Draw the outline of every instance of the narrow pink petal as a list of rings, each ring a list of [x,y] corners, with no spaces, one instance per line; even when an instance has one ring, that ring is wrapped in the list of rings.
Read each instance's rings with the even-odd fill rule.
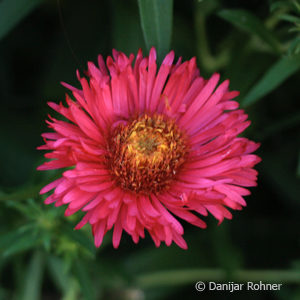
[[[186,243],[182,236],[177,234],[174,234],[174,242],[181,248],[185,250],[189,249],[188,248],[187,244]]]
[[[155,112],[160,98],[160,95],[165,84],[166,79],[169,74],[173,61],[175,56],[174,51],[171,51],[165,58],[163,61],[155,80],[149,106],[150,111]]]
[[[155,217],[153,218],[160,216],[160,213],[155,209],[151,203],[149,198],[147,197],[149,196],[143,196],[143,195],[139,197],[138,203],[140,204],[139,208],[144,211],[145,214],[151,217]]]
[[[73,164],[72,163],[72,162],[67,161],[51,160],[53,161],[46,162],[42,165],[38,167],[37,166],[37,170],[47,170],[63,168],[67,167]]]
[[[216,86],[219,80],[220,76],[219,74],[215,73],[209,80],[205,85],[199,94],[193,102],[189,107],[186,112],[181,119],[180,118],[179,124],[183,126],[192,118],[206,101],[212,93]]]
[[[100,247],[102,243],[104,235],[106,231],[106,225],[104,220],[100,221],[97,224],[93,225],[94,231],[95,232],[94,237],[95,246],[98,247]]]
[[[120,243],[121,238],[123,229],[122,228],[120,219],[117,219],[117,223],[116,221],[113,232],[113,246],[114,248],[118,248]]]
[[[58,184],[64,181],[64,179],[62,178],[60,178],[56,180],[47,185],[40,190],[40,194],[43,194],[48,192],[53,189],[58,185],[60,185]]]
[[[73,105],[70,107],[73,115],[82,131],[89,137],[97,141],[101,141],[102,140],[101,135],[98,128],[96,126],[86,114],[75,105]]]
[[[157,68],[156,61],[156,51],[154,47],[153,46],[150,50],[148,64],[147,85],[146,83],[146,110],[149,110],[150,108],[151,94],[152,96],[154,82]]]

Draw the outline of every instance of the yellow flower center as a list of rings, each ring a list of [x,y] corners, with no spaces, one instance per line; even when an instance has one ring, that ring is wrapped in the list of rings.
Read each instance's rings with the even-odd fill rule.
[[[109,147],[110,156],[108,160],[110,169],[118,185],[124,189],[146,194],[159,192],[168,188],[172,180],[185,160],[187,149],[183,134],[174,123],[172,120],[165,120],[162,115],[156,115],[152,117],[145,115],[130,122],[126,125],[120,125],[114,130]]]

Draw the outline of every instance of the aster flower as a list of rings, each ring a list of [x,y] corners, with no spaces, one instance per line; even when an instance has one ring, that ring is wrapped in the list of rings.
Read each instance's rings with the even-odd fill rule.
[[[112,243],[116,249],[119,245],[123,230],[129,234],[135,243],[145,236],[145,230],[149,232],[157,248],[163,241],[169,246],[173,241],[180,247],[186,249],[187,245],[183,237],[184,230],[178,218],[201,228],[207,227],[201,216],[207,216],[209,211],[220,223],[224,218],[231,219],[233,214],[227,209],[239,210],[246,205],[243,196],[251,194],[246,187],[256,186],[257,172],[252,168],[261,160],[258,156],[250,154],[260,146],[244,137],[238,137],[250,124],[244,111],[239,108],[239,104],[232,100],[240,93],[228,90],[229,80],[225,81],[218,86],[219,74],[213,74],[209,81],[201,77],[194,58],[182,63],[181,58],[174,64],[174,51],[168,53],[157,72],[156,51],[152,48],[148,57],[143,57],[141,49],[134,60],[134,54],[127,57],[124,53],[113,50],[113,57],[108,57],[105,64],[101,54],[98,58],[98,67],[89,61],[86,78],[76,74],[81,84],[81,90],[63,83],[73,93],[73,98],[66,96],[67,107],[50,102],[49,106],[67,119],[58,120],[51,117],[47,123],[54,132],[42,134],[45,144],[37,149],[50,150],[44,157],[52,159],[37,168],[41,170],[66,168],[61,177],[43,188],[41,194],[54,190],[52,194],[45,200],[46,205],[54,202],[56,206],[68,205],[64,215],[69,216],[80,210],[86,213],[75,229],[78,229],[88,223],[92,226],[95,244],[99,248],[106,232],[113,229]]]

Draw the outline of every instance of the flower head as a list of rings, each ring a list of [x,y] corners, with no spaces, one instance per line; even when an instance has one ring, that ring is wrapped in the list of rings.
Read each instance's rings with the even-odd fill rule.
[[[228,209],[238,210],[247,204],[242,197],[251,194],[245,187],[256,186],[257,172],[253,168],[261,159],[252,153],[259,145],[243,137],[238,137],[250,124],[246,115],[237,102],[232,100],[239,92],[228,90],[229,80],[225,81],[218,86],[219,75],[215,74],[208,80],[203,79],[199,74],[194,58],[182,63],[180,59],[173,65],[174,51],[168,53],[157,73],[156,52],[152,47],[148,58],[139,51],[135,60],[133,55],[127,56],[121,52],[113,51],[113,58],[108,56],[106,64],[101,56],[98,57],[98,67],[89,61],[87,76],[82,78],[77,71],[77,76],[82,88],[78,89],[64,83],[62,84],[72,91],[73,99],[66,95],[67,107],[50,102],[49,106],[66,118],[66,120],[57,120],[51,117],[47,123],[54,132],[42,134],[45,144],[38,149],[51,150],[45,156],[51,160],[38,167],[39,170],[66,168],[61,177],[43,188],[41,194],[54,189],[53,193],[44,202],[48,204],[55,202],[55,206],[68,205],[64,215],[68,216],[80,210],[86,213],[76,228],[80,228],[87,223],[91,223],[96,247],[100,246],[106,231],[113,229],[113,246],[118,248],[123,230],[130,235],[135,243],[148,231],[157,247],[163,241],[169,246],[173,241],[182,248],[188,248],[182,236],[184,231],[177,217],[203,229],[207,226],[199,216],[207,216],[208,212],[221,222],[232,217]]]

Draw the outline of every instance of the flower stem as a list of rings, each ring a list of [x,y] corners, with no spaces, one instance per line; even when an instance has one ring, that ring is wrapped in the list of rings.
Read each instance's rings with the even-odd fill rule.
[[[197,55],[199,58],[201,64],[206,71],[211,72],[215,71],[221,68],[227,64],[229,57],[229,53],[228,49],[224,49],[219,55],[215,56],[212,55],[210,50],[209,43],[207,36],[206,23],[206,13],[202,10],[202,6],[196,3],[195,8],[194,18],[196,38],[197,51]]]

